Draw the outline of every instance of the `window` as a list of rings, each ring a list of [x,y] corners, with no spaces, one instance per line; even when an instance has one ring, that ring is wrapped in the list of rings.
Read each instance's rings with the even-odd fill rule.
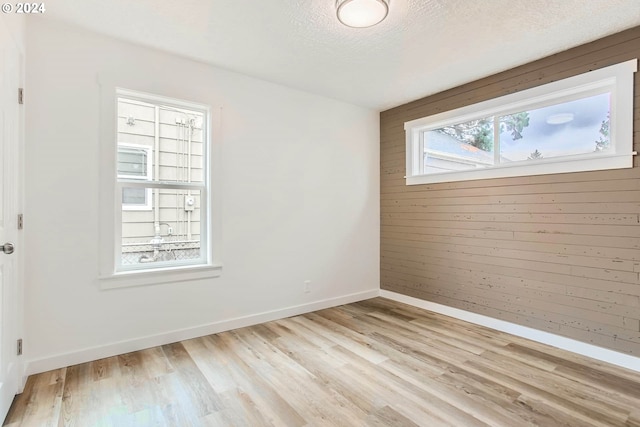
[[[117,166],[117,177],[125,179],[135,179],[151,181],[152,177],[151,151],[152,147],[138,146],[130,144],[118,143]],[[137,188],[128,187],[123,189],[122,196],[122,206],[123,210],[151,210],[151,189]]]
[[[117,207],[115,234],[115,272],[143,271],[208,264],[209,258],[208,220],[209,216],[209,109],[205,106],[118,89],[116,98],[117,128],[115,138],[117,142],[115,196]]]
[[[520,92],[405,123],[407,139],[407,185],[515,176],[521,176],[632,167],[633,79],[633,74],[637,68],[637,59]]]

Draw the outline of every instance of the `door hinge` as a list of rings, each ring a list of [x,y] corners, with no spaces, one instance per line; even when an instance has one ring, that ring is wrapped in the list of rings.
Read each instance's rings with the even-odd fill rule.
[[[18,230],[22,230],[24,226],[23,219],[23,214],[18,214],[17,224],[17,228]]]
[[[17,354],[18,356],[22,355],[23,349],[23,341],[21,338],[17,340]]]
[[[24,92],[23,88],[18,88],[18,103],[20,104],[24,104]]]

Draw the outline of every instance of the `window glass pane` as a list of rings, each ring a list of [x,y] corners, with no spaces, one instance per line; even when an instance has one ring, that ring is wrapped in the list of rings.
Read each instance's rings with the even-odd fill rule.
[[[471,121],[424,132],[424,174],[488,167],[494,164],[493,139],[494,134],[492,117]]]
[[[542,85],[427,116],[406,121],[404,127],[406,134],[406,184],[411,185],[578,172],[585,171],[632,168],[634,163],[633,138],[633,92],[634,74],[637,70],[637,58]],[[493,141],[489,134],[493,123]],[[477,149],[472,154],[471,147]]]
[[[596,151],[605,151],[609,149],[609,123],[610,97],[609,93],[605,93],[555,105],[500,117],[500,162],[525,161],[533,159],[548,158],[592,153]]]
[[[150,268],[160,265],[192,260],[201,260],[201,195],[200,191],[163,188],[159,189],[143,188],[135,188],[143,193],[148,192],[151,196],[152,203],[149,210],[129,210],[123,206],[122,217],[122,245],[121,262],[123,266],[131,266],[148,263]],[[129,189],[125,188],[123,192],[123,199],[125,192]]]
[[[159,113],[160,125],[160,157],[159,180],[167,181],[199,183],[203,182],[203,123],[204,117],[202,113],[195,111],[160,107]]]
[[[118,151],[118,163],[117,167],[118,171],[118,175],[138,176],[141,177],[146,178],[148,173],[147,166],[147,151],[143,149],[138,149],[124,148],[120,147]]]
[[[145,206],[147,203],[147,198],[146,196],[147,190],[143,188],[123,188],[122,197],[122,201],[123,205],[136,205]]]
[[[151,176],[154,181],[189,183],[204,183],[204,144],[206,120],[202,111],[198,111],[165,105],[160,105],[119,97],[118,102],[118,142],[122,144],[134,144],[149,147],[153,172],[142,176]],[[129,174],[124,168],[131,169],[123,157],[123,170],[122,174]],[[157,113],[158,123],[155,122]]]
[[[139,184],[125,183],[122,188],[121,223],[116,226],[121,228],[120,255],[117,265],[121,270],[162,268],[183,264],[201,264],[207,262],[205,233],[201,234],[201,229],[207,230],[200,218],[207,218],[200,201],[208,191],[206,187],[206,141],[208,123],[206,111],[195,104],[187,107],[173,105],[171,101],[153,97],[148,99],[143,95],[130,97],[119,94],[117,101],[117,139],[118,147],[117,168],[119,181],[141,180]],[[184,188],[173,188],[177,184]],[[153,182],[154,186],[143,181]]]

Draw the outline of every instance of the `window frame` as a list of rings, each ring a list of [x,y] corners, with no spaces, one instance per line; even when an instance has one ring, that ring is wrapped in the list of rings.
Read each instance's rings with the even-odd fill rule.
[[[406,135],[406,185],[412,185],[485,179],[611,169],[628,168],[633,166],[633,112],[633,100],[634,74],[637,70],[637,58],[628,61],[532,88],[452,110],[406,122],[404,126]],[[600,152],[539,159],[523,162],[504,163],[483,168],[459,171],[452,171],[424,174],[424,132],[455,124],[488,117],[506,115],[567,102],[601,93],[610,93],[610,149],[606,152]],[[499,141],[494,141],[494,153],[500,153]]]
[[[116,113],[118,106],[118,99],[123,98],[150,104],[154,106],[163,106],[194,111],[203,114],[203,143],[202,152],[204,173],[202,182],[153,181],[128,178],[122,179],[116,176],[115,190],[118,195],[116,199],[116,207],[119,213],[115,218],[116,224],[114,236],[115,246],[118,255],[115,260],[115,273],[122,273],[132,271],[149,271],[180,267],[195,266],[201,266],[207,264],[209,258],[208,254],[209,242],[208,235],[209,223],[208,218],[209,206],[209,174],[210,118],[211,112],[209,106],[196,103],[143,93],[126,89],[118,88],[116,92]],[[122,211],[124,207],[122,200],[122,192],[126,188],[144,188],[148,192],[154,189],[189,190],[200,192],[200,258],[177,261],[160,261],[144,264],[143,263],[124,266],[121,261],[122,247]],[[117,142],[117,134],[114,137]]]
[[[99,171],[100,191],[98,195],[99,217],[99,238],[97,244],[100,255],[100,260],[97,281],[100,288],[104,290],[130,287],[184,282],[219,277],[222,270],[221,251],[221,195],[222,167],[220,158],[222,153],[220,136],[221,120],[221,106],[211,107],[207,101],[202,102],[198,93],[192,93],[194,101],[184,101],[174,96],[156,95],[162,92],[156,84],[148,85],[146,80],[130,79],[126,86],[143,88],[140,90],[125,89],[121,78],[106,73],[98,75],[98,82],[100,97],[100,164]],[[122,232],[121,183],[128,187],[142,187],[147,186],[161,188],[163,183],[156,183],[138,180],[124,180],[119,184],[117,176],[117,158],[118,100],[120,96],[172,105],[184,108],[206,111],[203,118],[208,121],[208,135],[204,136],[208,151],[203,154],[203,164],[207,172],[203,178],[203,183],[208,189],[206,196],[200,199],[200,205],[206,204],[206,212],[201,219],[201,240],[207,244],[206,248],[202,249],[203,261],[198,263],[174,263],[162,267],[155,263],[144,264],[146,268],[121,270],[115,269],[121,255]],[[186,185],[179,184],[187,189],[195,189]]]
[[[145,177],[117,173],[117,179],[130,179],[139,181],[150,182],[153,180],[153,166],[151,152],[153,148],[144,145],[118,142],[117,144],[118,154],[121,150],[119,149],[145,151],[147,158],[147,173]],[[151,189],[147,188],[145,191],[145,203],[141,205],[122,203],[122,209],[129,211],[152,211],[152,202],[153,202]]]

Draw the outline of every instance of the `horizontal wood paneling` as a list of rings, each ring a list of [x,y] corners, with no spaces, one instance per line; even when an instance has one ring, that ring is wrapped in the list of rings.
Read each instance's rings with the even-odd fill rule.
[[[640,179],[639,158],[634,159],[634,168],[628,169],[405,186],[405,122],[518,91],[631,59],[640,58],[640,26],[630,30],[425,98],[417,100],[381,113],[381,288],[393,291],[554,333],[634,355],[640,356]],[[640,150],[640,73],[635,73],[634,148]]]

